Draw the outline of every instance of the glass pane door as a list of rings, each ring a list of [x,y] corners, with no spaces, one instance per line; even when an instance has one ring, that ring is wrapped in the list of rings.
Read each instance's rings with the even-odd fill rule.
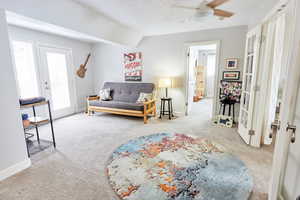
[[[51,89],[51,92],[53,107],[54,110],[58,110],[67,108],[71,106],[70,97],[68,78],[67,67],[67,59],[65,54],[57,53],[53,53],[47,52],[46,54],[47,58],[48,70],[50,82],[48,83]]]
[[[255,92],[254,90],[254,86],[256,79],[256,70],[258,66],[259,48],[260,45],[259,40],[261,33],[261,27],[259,27],[248,33],[247,38],[246,50],[245,57],[245,61],[243,77],[243,82],[241,102],[240,111],[238,132],[247,144],[251,144],[251,137],[249,134],[252,127],[252,121],[253,105]]]
[[[71,50],[41,46],[39,47],[41,59],[41,63],[43,71],[43,81],[44,79],[43,88],[45,93],[48,99],[50,99],[51,104],[53,112],[55,118],[62,117],[71,114],[75,113],[75,91],[72,80],[73,71],[72,70],[73,66],[71,65],[72,55]]]
[[[248,46],[246,56],[247,56],[246,68],[244,71],[244,86],[242,98],[242,115],[241,120],[242,124],[246,129],[248,126],[248,119],[249,105],[250,101],[252,84],[253,74],[254,51],[254,46],[256,38],[256,35],[254,35],[248,38]]]

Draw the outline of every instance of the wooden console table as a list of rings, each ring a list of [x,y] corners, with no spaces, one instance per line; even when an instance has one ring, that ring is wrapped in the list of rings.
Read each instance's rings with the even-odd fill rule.
[[[38,144],[40,144],[40,139],[38,127],[45,124],[50,123],[51,132],[52,136],[52,140],[54,148],[56,148],[56,144],[54,132],[52,116],[50,104],[49,100],[45,101],[44,101],[37,103],[29,104],[20,106],[21,109],[25,109],[32,108],[33,112],[33,117],[29,118],[30,124],[29,126],[25,127],[24,126],[24,131],[27,149],[28,157],[30,157],[29,147],[28,146],[27,142],[30,138],[34,137],[34,134],[30,133],[29,133],[26,131],[35,127]],[[47,104],[48,108],[49,118],[46,118],[37,116],[35,107],[42,106]]]

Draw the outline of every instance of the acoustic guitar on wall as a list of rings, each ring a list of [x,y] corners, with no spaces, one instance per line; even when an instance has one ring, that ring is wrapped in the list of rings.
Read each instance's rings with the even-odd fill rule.
[[[89,53],[84,64],[81,64],[79,69],[77,70],[77,74],[80,78],[84,78],[85,76],[85,74],[87,70],[86,66],[90,58],[91,54],[92,53]]]

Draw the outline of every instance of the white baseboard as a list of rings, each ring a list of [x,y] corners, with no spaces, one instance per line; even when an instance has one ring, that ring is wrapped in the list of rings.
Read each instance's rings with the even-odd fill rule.
[[[12,166],[8,168],[1,171],[0,172],[0,181],[1,181],[20,172],[26,169],[31,166],[31,161],[29,158]]]

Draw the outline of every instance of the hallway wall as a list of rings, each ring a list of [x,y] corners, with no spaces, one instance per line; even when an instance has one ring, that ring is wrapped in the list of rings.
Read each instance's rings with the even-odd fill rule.
[[[1,132],[0,133],[1,137],[0,142],[0,181],[13,174],[25,168],[29,167],[30,161],[27,156],[26,148],[19,106],[17,91],[15,79],[10,52],[9,41],[6,19],[5,15],[4,10],[0,9],[0,39],[1,43],[0,48],[0,58],[1,62],[0,69],[0,89],[1,93],[0,104],[0,108],[1,112],[0,117]]]

